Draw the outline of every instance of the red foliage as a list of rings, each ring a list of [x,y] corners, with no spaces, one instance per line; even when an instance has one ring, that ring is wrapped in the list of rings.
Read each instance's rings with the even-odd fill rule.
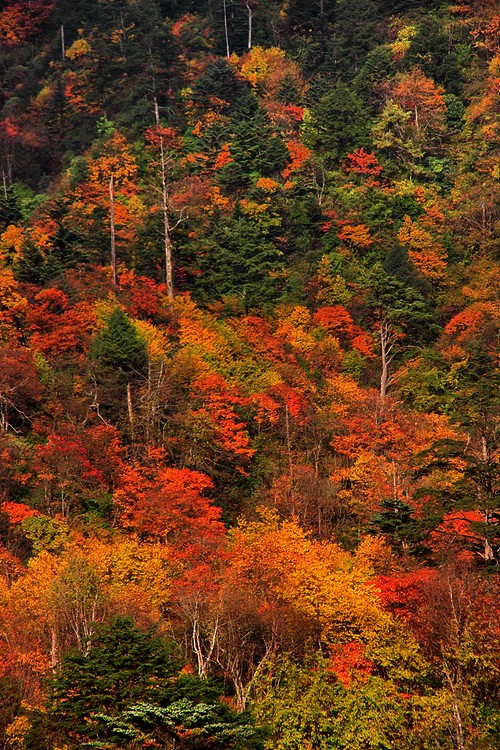
[[[403,618],[411,625],[416,626],[419,620],[420,612],[426,601],[425,587],[436,580],[437,572],[427,567],[407,573],[403,573],[398,576],[379,576],[373,582],[379,592],[384,605],[393,615],[397,615]]]
[[[353,173],[368,177],[378,177],[382,171],[382,168],[377,159],[374,153],[365,151],[364,148],[360,148],[349,154],[347,154],[347,159],[345,168],[347,173]]]
[[[165,306],[163,301],[166,296],[166,285],[143,276],[136,276],[134,271],[126,271],[120,275],[118,281],[120,288],[127,290],[129,298],[128,303],[132,316],[141,319],[163,322],[168,312],[168,308]]]
[[[45,354],[56,355],[67,351],[84,349],[89,335],[95,324],[95,317],[91,303],[84,301],[79,302],[71,307],[67,295],[58,288],[44,289],[35,296],[34,304],[29,307],[27,314],[27,327],[31,335],[31,346]]]
[[[349,688],[354,676],[357,679],[366,680],[371,673],[374,665],[372,661],[364,657],[365,645],[355,642],[340,644],[333,649],[330,658],[330,668],[335,674],[337,678],[346,689]]]
[[[134,530],[147,537],[161,540],[170,544],[178,555],[185,559],[199,560],[221,543],[224,535],[224,526],[220,520],[222,511],[209,500],[204,494],[213,487],[212,481],[208,476],[196,471],[166,467],[147,467],[136,464],[123,470],[120,479],[119,488],[115,494],[120,523],[123,527]]]

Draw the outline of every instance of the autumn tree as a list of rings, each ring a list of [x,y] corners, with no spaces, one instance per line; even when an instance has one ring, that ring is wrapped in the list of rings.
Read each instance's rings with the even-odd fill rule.
[[[114,286],[117,282],[116,231],[116,213],[117,209],[116,196],[116,191],[121,189],[125,191],[134,190],[134,180],[137,174],[137,166],[131,153],[125,137],[116,130],[112,124],[105,120],[100,126],[105,139],[100,146],[98,154],[91,161],[88,169],[89,175],[89,185],[103,201],[106,187],[108,194],[112,280]]]

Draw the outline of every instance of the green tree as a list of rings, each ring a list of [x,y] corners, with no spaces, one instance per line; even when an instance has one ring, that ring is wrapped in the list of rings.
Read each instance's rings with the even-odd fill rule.
[[[107,415],[118,421],[126,398],[130,432],[133,440],[134,433],[133,387],[137,385],[145,373],[148,357],[146,344],[122,309],[117,307],[110,315],[105,326],[93,339],[89,348],[89,360],[93,362],[97,389],[96,398],[97,402]]]
[[[198,253],[197,265],[201,273],[196,282],[196,291],[203,300],[219,299],[225,295],[235,295],[241,299],[246,309],[267,305],[276,300],[279,289],[279,279],[283,272],[283,264],[280,253],[265,230],[258,222],[237,213],[231,219],[218,223],[208,242],[207,251]]]
[[[147,348],[144,341],[137,332],[135,328],[121,308],[117,307],[110,315],[104,328],[92,341],[89,350],[89,356],[99,364],[102,368],[121,372],[123,375],[129,376],[134,373],[140,373],[146,365],[147,359]]]
[[[166,681],[176,673],[178,665],[164,643],[152,630],[144,632],[134,626],[130,620],[118,617],[110,624],[98,626],[87,652],[73,651],[66,655],[50,686],[50,714],[54,730],[60,733],[76,746],[86,739],[91,739],[97,735],[100,722],[92,717],[96,713],[107,716],[117,716],[130,705],[141,700],[157,700]]]
[[[274,175],[284,168],[289,158],[288,151],[281,137],[274,130],[265,111],[260,107],[256,97],[250,90],[239,97],[234,106],[232,129],[234,136],[231,142],[230,149],[232,160],[220,172],[219,181],[226,189],[230,191],[248,186],[252,180],[261,176],[270,176]]]
[[[304,143],[319,154],[333,161],[339,161],[347,152],[368,144],[368,130],[369,113],[365,105],[352,88],[341,82],[319,100],[304,116],[303,135]]]

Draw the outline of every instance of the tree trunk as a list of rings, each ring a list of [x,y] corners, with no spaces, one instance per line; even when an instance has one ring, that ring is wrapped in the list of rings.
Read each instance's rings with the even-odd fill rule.
[[[116,248],[115,225],[115,216],[114,193],[114,177],[113,174],[110,178],[109,186],[110,206],[110,222],[111,244],[111,258],[112,278],[112,282],[115,287],[117,283],[116,262]]]
[[[249,0],[247,0],[246,5],[247,10],[248,14],[248,39],[247,48],[249,51],[252,47],[252,25],[253,15],[252,10],[248,1]]]
[[[382,320],[379,327],[381,344],[381,352],[382,368],[380,382],[380,397],[382,412],[384,409],[386,400],[388,381],[388,366],[389,362],[388,355],[388,332],[386,323]]]
[[[168,197],[166,175],[166,165],[165,163],[163,137],[161,141],[162,198],[162,206],[164,222],[164,239],[165,261],[165,273],[167,289],[167,297],[171,303],[174,296],[173,279],[172,258],[172,248],[170,224],[168,210]]]
[[[173,280],[171,229],[168,208],[168,191],[166,173],[167,163],[166,165],[165,148],[163,136],[160,137],[160,160],[162,193],[162,207],[164,226],[164,242],[165,264],[165,277],[167,289],[167,296],[171,304],[173,300],[174,295]],[[154,99],[155,117],[156,125],[160,126],[159,110],[156,95]]]
[[[230,57],[230,52],[228,32],[227,13],[226,0],[223,0],[224,27],[225,34],[226,48],[226,56],[228,60]]]
[[[134,419],[132,398],[131,389],[131,384],[129,381],[127,384],[127,404],[129,420],[131,433],[131,437],[132,443],[134,440]]]

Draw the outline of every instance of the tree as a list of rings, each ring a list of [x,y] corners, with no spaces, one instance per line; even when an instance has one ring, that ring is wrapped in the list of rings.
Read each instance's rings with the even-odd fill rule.
[[[116,716],[127,707],[141,700],[157,700],[166,682],[175,672],[177,666],[165,644],[152,630],[144,632],[134,626],[130,620],[118,617],[113,622],[99,627],[85,652],[73,651],[66,655],[50,686],[50,713],[55,732],[62,734],[74,747],[83,741],[98,738],[100,721],[92,715]]]
[[[183,213],[179,214],[179,219],[172,225],[171,215],[172,205],[169,187],[169,177],[178,158],[178,152],[180,145],[174,129],[165,127],[160,124],[158,104],[155,98],[156,127],[148,129],[145,140],[158,152],[159,159],[157,163],[161,187],[161,208],[163,216],[163,229],[165,264],[165,278],[167,289],[167,295],[171,304],[174,295],[173,276],[172,243],[172,232],[183,219]]]
[[[245,91],[235,103],[232,124],[233,137],[230,143],[230,153],[232,160],[220,172],[218,179],[225,189],[230,191],[248,186],[252,180],[259,176],[271,177],[279,173],[285,166],[289,158],[288,152],[282,139],[270,122],[264,110],[259,104],[257,99],[251,91]]]
[[[117,307],[111,312],[105,326],[92,340],[89,349],[89,357],[97,366],[98,381],[102,383],[105,400],[104,407],[116,412],[116,405],[121,401],[116,399],[115,391],[126,389],[127,405],[131,435],[134,435],[134,416],[132,396],[132,383],[137,383],[145,372],[148,357],[146,343],[129,320],[122,308]]]
[[[116,223],[115,219],[116,205],[115,198],[117,189],[133,190],[133,181],[137,173],[137,166],[124,136],[114,129],[113,125],[106,120],[101,122],[101,129],[107,138],[99,149],[98,155],[91,161],[88,169],[90,186],[94,188],[102,199],[105,184],[108,190],[111,257],[112,281],[115,286],[117,282],[116,259]]]
[[[368,137],[368,113],[364,104],[352,88],[343,83],[338,83],[331,91],[326,94],[306,113],[302,130],[305,145],[332,162],[338,162],[351,150],[366,145]]]
[[[388,388],[399,378],[397,373],[391,375],[389,368],[404,346],[400,343],[406,339],[413,344],[431,337],[436,328],[433,316],[424,298],[414,288],[406,286],[393,276],[386,274],[380,265],[374,265],[368,278],[366,303],[374,313],[377,323],[376,331],[379,340],[381,356],[380,396],[383,410]]]

